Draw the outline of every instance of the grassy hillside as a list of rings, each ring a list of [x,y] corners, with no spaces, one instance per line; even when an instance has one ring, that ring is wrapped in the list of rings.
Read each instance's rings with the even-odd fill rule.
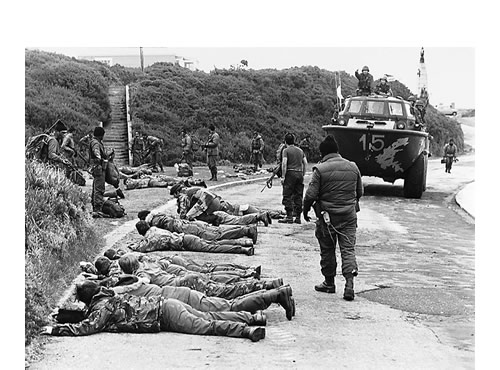
[[[180,157],[180,129],[185,126],[203,140],[208,134],[207,126],[211,123],[215,124],[222,140],[221,157],[232,162],[246,162],[250,156],[250,143],[253,130],[259,130],[265,142],[264,158],[273,162],[275,150],[286,132],[293,132],[299,139],[310,133],[314,147],[311,160],[319,160],[318,146],[324,135],[322,125],[330,123],[336,98],[333,72],[313,67],[298,67],[282,70],[216,70],[208,74],[203,72],[193,72],[180,67],[162,63],[158,63],[146,69],[145,73],[131,88],[133,129],[147,131],[164,138],[169,145],[166,151],[166,161],[171,164]],[[433,107],[429,107],[427,117],[428,129],[433,138],[431,149],[437,156],[448,137],[454,137],[460,149],[463,148],[463,135],[458,125],[452,120],[437,112]],[[343,97],[354,94],[357,83],[356,77],[341,71]],[[391,84],[395,95],[405,98],[411,95],[411,90],[396,80]]]
[[[101,63],[78,60],[57,54],[26,50],[26,89],[25,120],[26,136],[41,132],[59,118],[76,128],[77,139],[90,130],[100,121],[107,123],[110,119],[110,106],[106,91],[111,84],[131,84],[131,108],[134,130],[142,130],[163,138],[165,142],[164,161],[172,165],[180,156],[180,129],[185,126],[203,140],[208,136],[207,126],[211,123],[215,124],[223,142],[221,150],[222,158],[234,162],[247,162],[250,156],[249,148],[253,130],[261,132],[266,144],[264,154],[267,161],[273,161],[275,151],[285,132],[294,132],[299,140],[306,134],[311,134],[313,147],[312,160],[320,159],[317,147],[324,136],[322,125],[329,123],[333,113],[335,94],[334,73],[317,67],[297,67],[281,70],[216,70],[209,73],[193,71],[166,63],[157,63],[144,71],[118,66],[109,67]],[[444,116],[429,105],[427,117],[428,131],[433,137],[432,150],[435,155],[440,155],[440,151],[448,137],[453,137],[458,144],[459,149],[463,149],[463,134],[455,121]],[[356,89],[357,79],[342,70],[342,96],[352,95]],[[391,83],[394,94],[406,98],[412,93],[405,85],[396,81]]]

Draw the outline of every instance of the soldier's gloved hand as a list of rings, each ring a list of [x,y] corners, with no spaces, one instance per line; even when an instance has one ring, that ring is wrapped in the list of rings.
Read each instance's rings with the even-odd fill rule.
[[[39,334],[42,335],[51,335],[53,330],[53,327],[51,326],[43,326]]]
[[[308,222],[310,222],[311,219],[310,218],[308,215],[308,212],[303,212],[303,216],[305,221]]]

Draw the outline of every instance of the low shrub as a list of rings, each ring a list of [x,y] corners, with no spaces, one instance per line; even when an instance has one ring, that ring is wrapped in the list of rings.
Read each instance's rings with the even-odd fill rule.
[[[86,207],[89,202],[89,196],[65,177],[64,172],[53,167],[36,161],[26,161],[25,166],[25,344],[29,344],[41,327],[46,323],[48,314],[54,308],[61,293],[68,286],[78,273],[78,262],[90,260],[103,248],[104,244],[102,237],[95,232],[92,219]]]

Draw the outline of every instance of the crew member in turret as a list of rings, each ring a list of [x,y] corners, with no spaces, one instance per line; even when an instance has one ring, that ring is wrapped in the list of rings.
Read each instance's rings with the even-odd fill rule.
[[[362,68],[362,72],[360,75],[357,69],[355,72],[355,76],[357,77],[358,81],[358,87],[357,94],[359,95],[363,95],[367,96],[371,94],[372,90],[373,80],[373,76],[369,73],[369,69],[367,65]]]
[[[380,79],[380,83],[376,85],[375,89],[375,93],[380,95],[389,96],[393,96],[393,93],[391,88],[389,84],[388,83],[387,78],[388,77],[384,76]]]

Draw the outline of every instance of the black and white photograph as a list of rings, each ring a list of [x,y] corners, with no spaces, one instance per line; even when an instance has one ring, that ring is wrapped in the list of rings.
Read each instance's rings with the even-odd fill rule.
[[[493,287],[496,238],[489,237],[496,207],[491,150],[495,136],[480,129],[495,124],[492,113],[479,112],[486,100],[478,78],[495,71],[490,63],[478,74],[486,41],[458,26],[459,20],[468,18],[467,8],[456,12],[456,18],[437,25],[443,5],[405,19],[399,11],[365,2],[340,9],[319,1],[235,4],[228,1],[179,4],[154,2],[101,4],[91,1],[73,21],[63,13],[49,13],[43,22],[30,14],[30,28],[16,44],[15,74],[6,86],[16,86],[14,122],[24,108],[24,255],[14,273],[24,275],[24,311],[24,365],[26,369],[460,369],[491,368],[489,331],[497,327],[496,306],[488,300]],[[8,331],[18,331],[18,320],[13,318]],[[15,301],[21,303],[21,287],[15,287]],[[480,122],[476,131],[476,103]],[[365,5],[374,12],[362,15]],[[19,365],[22,353],[13,352]],[[10,153],[21,149],[17,142]]]

